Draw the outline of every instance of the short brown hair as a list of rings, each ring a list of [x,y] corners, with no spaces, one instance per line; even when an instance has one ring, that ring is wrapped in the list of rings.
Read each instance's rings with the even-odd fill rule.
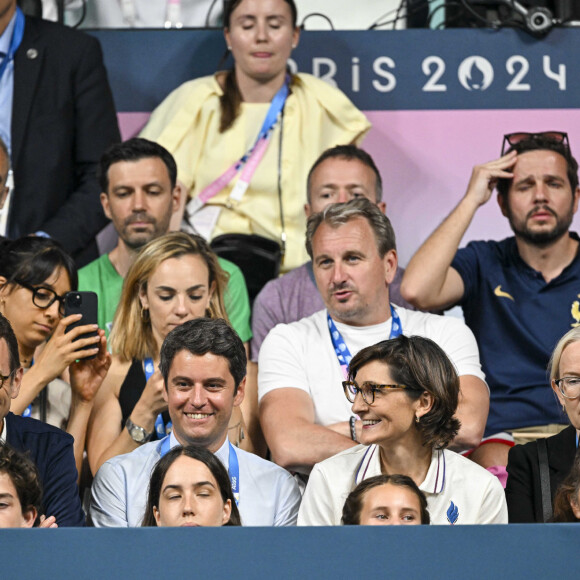
[[[394,230],[388,217],[374,204],[366,198],[356,198],[344,203],[329,204],[322,212],[313,214],[309,218],[307,222],[306,241],[306,249],[311,259],[313,258],[312,241],[318,227],[324,223],[334,229],[354,219],[359,218],[365,219],[373,231],[376,240],[378,253],[382,259],[388,251],[396,250],[396,242]]]
[[[42,512],[42,490],[39,473],[35,464],[27,455],[12,449],[8,444],[0,444],[0,473],[5,473],[11,480],[16,490],[23,514],[31,510],[35,510],[36,516],[34,527],[39,525]]]
[[[449,444],[458,432],[460,425],[459,420],[454,417],[458,404],[459,390],[459,379],[454,367],[445,352],[433,341],[425,337],[400,335],[396,338],[383,341],[363,349],[354,356],[349,367],[349,379],[354,380],[359,370],[370,362],[378,361],[388,365],[390,374],[394,381],[407,387],[403,392],[412,400],[417,400],[425,390],[433,396],[433,407],[415,425],[421,436],[424,445],[436,449],[443,449]]]
[[[343,525],[360,525],[360,518],[363,507],[364,498],[368,491],[379,486],[388,484],[396,486],[408,488],[417,496],[420,504],[420,524],[430,524],[430,516],[428,510],[427,501],[425,495],[411,478],[405,475],[394,474],[390,475],[382,474],[362,481],[357,486],[349,495],[344,504],[341,521]]]

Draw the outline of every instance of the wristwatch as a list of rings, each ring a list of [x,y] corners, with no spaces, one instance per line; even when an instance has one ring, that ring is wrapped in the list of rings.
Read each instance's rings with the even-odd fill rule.
[[[135,424],[129,417],[126,421],[125,425],[131,437],[136,443],[141,444],[148,442],[152,438],[153,432],[149,433],[143,428]]]

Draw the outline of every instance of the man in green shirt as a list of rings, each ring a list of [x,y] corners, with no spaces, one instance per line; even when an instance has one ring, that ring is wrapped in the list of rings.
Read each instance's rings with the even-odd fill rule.
[[[133,138],[108,149],[102,157],[100,165],[101,201],[105,215],[111,219],[118,236],[118,244],[109,254],[105,254],[79,271],[79,289],[97,292],[99,300],[99,327],[105,329],[107,336],[110,332],[115,312],[120,298],[123,282],[140,249],[151,240],[164,234],[169,230],[171,216],[178,209],[180,192],[176,182],[177,168],[172,155],[164,148],[156,143],[140,138]],[[220,266],[230,275],[225,296],[226,310],[232,326],[245,344],[252,336],[250,326],[250,308],[246,285],[241,270],[234,264],[219,257]]]

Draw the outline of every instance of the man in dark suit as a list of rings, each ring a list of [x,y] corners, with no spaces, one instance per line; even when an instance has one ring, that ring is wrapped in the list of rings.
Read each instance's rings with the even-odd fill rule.
[[[4,316],[0,314],[0,441],[5,442],[18,451],[27,452],[38,468],[43,488],[43,506],[45,515],[54,517],[59,527],[84,525],[84,516],[77,487],[77,475],[73,447],[73,438],[61,430],[33,419],[17,416],[10,412],[11,399],[17,397],[23,373],[20,364],[17,341],[9,322]]]
[[[18,20],[23,18],[23,35],[12,60],[9,55],[3,59],[8,61],[0,81],[0,103],[6,103],[6,95],[11,92],[12,107],[0,113],[0,124],[11,111],[9,136],[14,182],[10,203],[7,236],[12,238],[41,231],[59,241],[80,266],[97,257],[95,235],[107,223],[100,206],[98,184],[95,176],[97,164],[103,151],[111,144],[120,140],[114,105],[98,41],[85,34],[60,25],[30,17],[19,16],[15,0],[0,0],[0,38],[8,30],[18,31]]]

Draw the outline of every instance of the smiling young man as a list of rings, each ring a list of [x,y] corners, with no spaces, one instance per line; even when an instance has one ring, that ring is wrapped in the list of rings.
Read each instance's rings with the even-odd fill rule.
[[[360,349],[401,333],[429,337],[440,345],[457,367],[461,385],[461,401],[457,414],[463,427],[454,442],[457,447],[464,447],[480,440],[487,416],[488,392],[480,366],[475,339],[467,327],[458,320],[392,306],[389,300],[389,286],[395,274],[397,263],[394,232],[388,219],[375,204],[364,198],[333,205],[309,218],[307,232],[307,249],[312,258],[315,279],[326,308],[303,320],[274,328],[263,343],[259,360],[260,416],[263,430],[274,460],[288,469],[308,473],[314,464],[356,444],[361,427],[341,389],[347,363]]]
[[[272,463],[232,446],[228,439],[228,425],[233,409],[241,404],[244,397],[246,378],[246,354],[241,340],[224,320],[201,318],[189,321],[171,331],[162,345],[160,367],[165,383],[165,394],[173,427],[171,435],[162,440],[145,444],[132,453],[116,457],[106,462],[99,470],[93,483],[90,515],[93,525],[100,527],[132,527],[142,525],[150,475],[157,461],[170,449],[178,445],[195,445],[208,449],[220,459],[228,471],[234,492],[237,497],[243,526],[272,526],[295,525],[300,501],[298,486],[290,474]]]
[[[418,307],[442,309],[458,304],[462,306],[466,321],[478,340],[482,363],[491,392],[491,406],[486,431],[486,444],[474,451],[472,458],[485,467],[506,466],[508,451],[514,440],[522,442],[536,437],[539,432],[554,433],[566,422],[547,383],[546,368],[554,345],[566,331],[580,323],[580,258],[578,254],[579,237],[569,229],[578,205],[578,164],[571,154],[566,133],[551,132],[536,134],[521,133],[505,135],[508,152],[498,159],[474,168],[466,193],[457,206],[428,239],[410,261],[403,280],[402,294]],[[514,236],[501,241],[477,241],[458,251],[462,237],[480,207],[488,202],[496,185],[500,210],[508,220]]]

